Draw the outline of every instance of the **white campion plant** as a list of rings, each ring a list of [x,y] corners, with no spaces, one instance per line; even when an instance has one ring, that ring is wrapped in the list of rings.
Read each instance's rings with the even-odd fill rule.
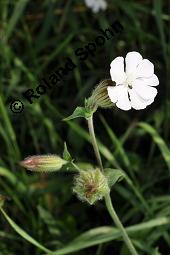
[[[125,66],[123,57],[116,57],[111,63],[111,67],[110,72],[111,78],[116,84],[116,86],[108,86],[107,91],[108,89],[108,94],[111,101],[116,104],[117,107],[123,110],[129,110],[132,108],[138,110],[146,108],[149,105],[154,102],[154,100],[157,94],[157,89],[155,88],[159,83],[158,77],[154,73],[154,65],[147,59],[143,59],[140,53],[134,51],[127,53],[125,60]]]
[[[147,59],[143,59],[140,53],[134,51],[127,54],[125,60],[126,66],[124,66],[124,57],[116,57],[111,63],[111,67],[110,72],[112,80],[108,79],[101,81],[93,90],[90,97],[84,100],[84,106],[82,107],[78,106],[71,115],[64,119],[66,121],[81,117],[87,120],[88,127],[91,141],[98,165],[97,168],[90,167],[90,169],[80,169],[79,167],[68,151],[65,143],[64,153],[62,158],[57,155],[41,155],[28,157],[20,163],[25,168],[32,171],[47,172],[57,171],[64,166],[67,171],[72,168],[77,171],[74,184],[73,191],[77,195],[80,200],[85,201],[92,205],[96,203],[99,200],[104,199],[107,209],[117,228],[119,229],[123,239],[131,255],[138,255],[138,252],[132,242],[120,220],[112,204],[110,193],[111,188],[118,182],[125,178],[127,180],[127,176],[125,172],[119,169],[104,168],[95,134],[93,122],[93,116],[99,107],[104,108],[111,108],[115,106],[123,110],[129,110],[133,108],[137,110],[145,108],[153,102],[157,94],[157,90],[155,87],[160,83],[157,77],[154,73],[154,65]],[[0,197],[0,207],[3,202],[4,197]]]
[[[104,10],[102,11],[106,10],[107,6],[107,2],[104,0],[85,0],[85,3],[88,8],[92,9],[93,12],[96,13],[100,11],[100,10]]]

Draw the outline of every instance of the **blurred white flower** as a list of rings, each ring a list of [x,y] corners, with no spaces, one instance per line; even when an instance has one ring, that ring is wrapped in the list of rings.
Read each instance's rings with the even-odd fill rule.
[[[110,72],[112,80],[116,83],[116,86],[110,86],[107,88],[110,99],[114,104],[115,102],[117,107],[123,110],[129,110],[132,108],[138,110],[146,108],[146,106],[151,104],[154,100],[157,93],[157,89],[153,86],[156,86],[160,83],[157,77],[154,73],[154,65],[147,59],[143,59],[141,55],[137,52],[134,51],[127,54],[125,60],[126,66],[124,69],[124,57],[119,57],[115,58],[111,63],[111,67]]]
[[[107,2],[104,0],[85,0],[85,5],[86,3],[87,7],[91,8],[94,13],[96,13],[100,11],[101,10],[106,10],[107,6]]]

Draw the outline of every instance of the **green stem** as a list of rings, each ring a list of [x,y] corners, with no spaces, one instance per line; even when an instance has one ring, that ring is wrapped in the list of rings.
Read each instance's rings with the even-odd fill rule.
[[[105,201],[107,209],[110,215],[118,229],[120,230],[123,238],[129,250],[132,255],[138,255],[138,254],[129,237],[118,216],[112,204],[110,194],[106,194],[108,195],[105,195]],[[92,140],[92,143],[93,147],[96,157],[98,163],[102,172],[104,171],[103,168],[102,162],[99,151],[95,135],[93,123],[93,116],[91,116],[91,117],[87,119],[88,123],[89,132]]]
[[[125,243],[126,243],[127,246],[132,255],[138,255],[138,254],[129,237],[118,216],[112,204],[112,203],[111,199],[110,194],[106,194],[108,195],[105,195],[105,201],[107,209],[111,217],[115,223],[115,224],[119,230],[120,230]]]
[[[81,172],[81,170],[75,163],[71,162],[71,163],[78,172]]]
[[[97,161],[102,172],[103,172],[103,167],[102,162],[99,151],[95,135],[93,123],[93,115],[86,121],[88,121],[88,125],[89,131],[92,141],[93,149],[94,149],[95,155],[97,159]]]

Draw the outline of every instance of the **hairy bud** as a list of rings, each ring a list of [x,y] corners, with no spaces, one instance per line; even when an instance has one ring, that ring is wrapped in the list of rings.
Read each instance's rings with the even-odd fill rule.
[[[98,84],[98,85],[93,91],[91,97],[87,99],[86,104],[87,107],[91,109],[94,109],[99,107],[104,108],[109,108],[114,106],[114,105],[111,101],[108,95],[107,87],[110,86],[114,85],[113,81],[109,80],[111,79],[107,79],[102,81]]]
[[[40,172],[51,172],[59,170],[63,165],[67,163],[67,161],[63,159],[56,155],[39,155],[35,156],[32,156],[28,157],[22,161],[21,160],[20,165],[24,167],[28,170]]]
[[[75,184],[73,190],[77,195],[79,199],[83,201],[87,201],[90,204],[94,204],[97,200],[101,200],[105,195],[107,193],[110,191],[108,185],[106,177],[103,175],[99,169],[95,169],[86,171],[83,170],[81,171],[78,176],[76,176],[75,180]]]

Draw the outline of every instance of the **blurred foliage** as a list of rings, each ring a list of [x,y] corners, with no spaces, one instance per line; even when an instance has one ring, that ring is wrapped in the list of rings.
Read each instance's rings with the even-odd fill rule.
[[[10,197],[3,208],[0,220],[0,255],[29,254],[43,254],[49,250],[55,251],[56,255],[68,254],[89,255],[119,254],[124,255],[129,254],[126,248],[121,241],[120,236],[116,228],[112,227],[112,222],[102,201],[91,207],[85,203],[81,203],[72,193],[73,174],[64,170],[56,174],[34,174],[27,172],[18,165],[19,161],[29,155],[48,153],[62,154],[65,140],[72,156],[85,168],[96,163],[92,150],[86,124],[83,119],[63,123],[62,119],[72,113],[77,105],[82,105],[83,100],[89,96],[92,90],[101,79],[109,78],[110,61],[118,55],[125,56],[127,52],[134,50],[138,51],[146,58],[150,59],[155,64],[155,72],[159,78],[158,95],[154,103],[145,110],[125,112],[118,109],[100,110],[95,116],[95,128],[103,161],[105,168],[121,168],[127,173],[128,179],[116,185],[112,194],[112,200],[121,219],[141,254],[170,255],[170,171],[170,110],[170,40],[170,6],[169,1],[153,0],[135,1],[124,0],[120,1],[108,0],[108,10],[94,14],[85,6],[84,1],[34,0],[0,0],[0,58],[0,137],[1,141],[0,154],[0,194]],[[54,87],[47,95],[43,95],[31,105],[25,102],[25,110],[19,114],[12,113],[9,107],[10,98],[21,98],[22,92],[30,88],[36,88],[42,78],[48,76],[57,66],[61,66],[68,56],[77,63],[74,53],[75,49],[93,41],[99,33],[99,28],[107,29],[115,19],[119,20],[125,29],[120,35],[110,40],[102,47],[96,51],[95,57],[91,57],[67,76],[59,87]]]

